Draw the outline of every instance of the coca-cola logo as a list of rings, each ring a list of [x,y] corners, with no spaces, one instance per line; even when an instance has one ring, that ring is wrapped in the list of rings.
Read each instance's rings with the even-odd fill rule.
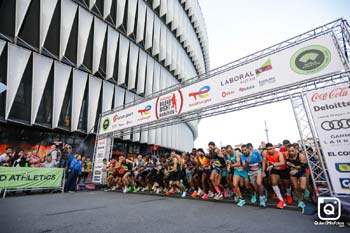
[[[316,93],[312,95],[311,100],[312,102],[323,101],[328,99],[332,99],[341,97],[350,96],[350,89],[347,87],[340,87],[342,88],[338,88],[331,90],[333,91],[322,93]]]

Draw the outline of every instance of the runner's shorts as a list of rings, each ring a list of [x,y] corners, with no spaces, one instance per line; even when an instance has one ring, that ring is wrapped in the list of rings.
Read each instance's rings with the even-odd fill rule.
[[[222,168],[221,171],[221,176],[223,177],[227,177],[228,175],[228,171],[226,167],[224,168]]]
[[[300,171],[294,175],[289,175],[292,177],[301,178],[302,177],[306,177],[306,172],[307,171],[304,170]]]
[[[259,168],[259,169],[251,171],[248,171],[249,179],[250,179],[250,183],[252,184],[256,183],[257,176],[261,175],[261,168]]]
[[[219,174],[221,174],[221,168],[217,167],[214,166],[213,169],[214,170]]]
[[[234,170],[234,176],[238,176],[243,178],[244,179],[248,179],[248,174],[246,170],[242,170],[242,171],[235,169]]]
[[[204,173],[208,175],[210,175],[212,170],[210,169],[204,169],[203,172]]]
[[[178,172],[170,172],[168,176],[168,180],[171,181],[178,181],[179,179]]]
[[[280,177],[280,179],[288,179],[290,178],[289,171],[288,169],[283,170],[271,169],[271,173],[269,174],[273,174],[281,176]]]
[[[187,169],[186,170],[186,178],[188,179],[192,179],[192,175],[190,171]]]

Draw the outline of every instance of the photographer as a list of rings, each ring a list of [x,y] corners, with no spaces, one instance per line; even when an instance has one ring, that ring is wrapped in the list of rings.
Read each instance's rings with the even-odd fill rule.
[[[72,149],[70,145],[68,145],[67,148],[68,153],[67,154],[69,159],[70,165],[69,169],[67,182],[66,184],[65,191],[67,191],[72,192],[76,190],[76,186],[78,177],[81,175],[82,171],[82,166],[81,155],[75,155],[73,158]]]

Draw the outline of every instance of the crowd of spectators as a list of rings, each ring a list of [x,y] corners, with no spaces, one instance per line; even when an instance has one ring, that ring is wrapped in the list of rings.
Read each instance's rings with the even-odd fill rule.
[[[44,168],[63,168],[66,175],[66,184],[64,190],[71,192],[76,190],[76,185],[81,182],[85,184],[86,180],[91,176],[92,166],[92,162],[90,157],[85,157],[78,154],[73,154],[71,145],[67,144],[55,144],[51,146],[51,149],[46,152],[44,156],[39,157],[37,148],[26,152],[23,148],[17,148],[7,147],[5,152],[2,155],[0,152],[0,167],[21,167]]]

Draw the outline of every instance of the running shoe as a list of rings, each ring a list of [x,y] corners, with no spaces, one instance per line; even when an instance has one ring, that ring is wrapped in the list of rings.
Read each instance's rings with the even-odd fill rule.
[[[127,187],[126,186],[122,189],[124,194],[125,193],[127,192]]]
[[[169,194],[169,191],[166,191],[165,194],[167,196],[169,196],[170,192]]]
[[[177,190],[178,189],[174,189],[171,191],[169,192],[173,195],[176,194]]]
[[[116,187],[114,185],[111,189],[112,191],[116,190]]]
[[[287,195],[287,203],[288,205],[292,205],[293,203],[293,198],[291,196]]]
[[[181,196],[183,198],[185,198],[187,194],[187,193],[188,192],[184,191]]]
[[[285,202],[281,200],[280,200],[277,205],[277,208],[282,209],[286,206]]]
[[[132,187],[130,186],[128,187],[127,187],[126,191],[127,193],[131,191]]]
[[[223,195],[224,194],[221,193],[217,194],[214,198],[215,200],[219,200],[223,199]]]
[[[209,198],[213,198],[214,197],[214,193],[210,191],[209,190],[208,196]]]
[[[298,204],[298,208],[303,208],[301,209],[305,208],[306,205],[305,204],[303,201],[299,201]]]
[[[201,198],[204,200],[207,200],[208,198],[208,194],[206,194],[204,193]]]
[[[227,197],[227,193],[228,195],[227,189],[224,189],[223,196],[225,199]]]
[[[203,192],[199,187],[197,194],[197,196],[202,196]]]
[[[262,207],[266,207],[265,198],[266,197],[260,197],[260,202],[259,206]]]
[[[241,207],[245,205],[246,203],[244,199],[240,199],[238,203],[236,204],[240,207]]]
[[[251,203],[256,203],[257,199],[256,198],[256,194],[254,193],[251,197]]]
[[[236,194],[234,197],[234,201],[237,202],[238,202],[238,196]]]
[[[144,188],[140,191],[144,192],[149,190],[148,186]]]
[[[161,188],[157,188],[156,193],[157,194],[159,194],[161,192]]]
[[[192,198],[196,198],[197,194],[197,192],[195,191],[191,194]]]

